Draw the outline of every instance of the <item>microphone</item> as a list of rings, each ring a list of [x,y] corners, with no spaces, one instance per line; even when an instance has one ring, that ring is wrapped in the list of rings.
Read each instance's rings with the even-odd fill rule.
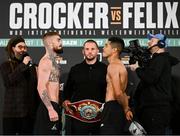
[[[26,52],[25,51],[22,55],[23,60],[22,58],[23,61],[24,57],[29,56],[31,56]],[[32,60],[30,60],[27,65],[28,65],[30,68],[33,64]]]
[[[28,65],[30,68],[33,64],[32,60],[30,60],[27,65]]]

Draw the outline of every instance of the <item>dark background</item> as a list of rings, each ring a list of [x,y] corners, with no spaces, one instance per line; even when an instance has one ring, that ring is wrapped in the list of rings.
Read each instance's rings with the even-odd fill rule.
[[[72,48],[65,47],[64,49],[64,53],[62,55],[65,61],[66,59],[67,63],[68,64],[62,64],[61,67],[62,69],[61,82],[65,83],[67,78],[68,73],[71,67],[72,66],[76,64],[81,62],[83,60],[83,56],[81,50],[83,49],[79,47],[74,48],[70,47]],[[33,62],[38,64],[38,63],[40,59],[44,54],[45,53],[45,49],[42,47],[37,48],[33,47],[28,48],[29,55],[33,58]],[[132,95],[135,89],[138,82],[138,79],[135,73],[128,70],[129,78],[128,91],[130,95]],[[0,134],[2,134],[2,108],[3,104],[4,88],[3,86],[1,76],[0,78]],[[180,62],[179,64],[173,67],[173,71],[172,72],[177,84],[176,84],[177,86],[176,87],[177,91],[180,91]],[[171,54],[179,59],[180,59],[180,48],[178,47],[172,47],[167,49]],[[4,48],[2,46],[0,49],[0,63],[1,63],[7,59],[6,53]],[[102,52],[102,48],[100,48],[100,52]],[[103,62],[108,63],[104,60],[103,58]]]
[[[111,17],[110,12],[110,7],[122,7],[123,2],[152,2],[153,6],[153,14],[152,18],[153,22],[158,20],[157,19],[157,2],[163,2],[163,20],[164,24],[167,16],[165,5],[164,1],[165,2],[178,2],[178,7],[176,17],[177,15],[178,24],[180,20],[180,8],[179,1],[169,0],[151,0],[147,1],[143,0],[124,0],[120,1],[116,0],[89,0],[85,1],[81,0],[40,0],[36,1],[28,0],[6,0],[2,1],[2,0],[0,2],[0,10],[1,8],[0,16],[1,20],[0,29],[0,39],[8,39],[12,36],[8,34],[10,30],[9,23],[9,7],[11,3],[16,2],[24,4],[25,3],[36,3],[38,7],[38,5],[43,2],[54,3],[58,2],[62,2],[66,4],[66,6],[68,2],[103,2],[107,2],[109,6],[109,12],[108,17],[110,18]],[[61,80],[64,84],[65,83],[67,78],[68,73],[71,67],[72,66],[76,64],[81,62],[83,60],[83,56],[81,50],[83,48],[77,47],[64,47],[64,50],[63,59],[67,61],[67,64],[63,64],[61,65],[62,71]],[[45,52],[44,48],[42,47],[29,47],[28,52],[32,58],[34,63],[38,64],[39,61]],[[129,76],[128,93],[132,95],[134,91],[138,82],[138,79],[135,73],[128,70],[127,68]],[[172,73],[174,78],[174,82],[176,83],[174,88],[176,89],[179,94],[180,94],[180,64],[179,64],[175,66],[174,65]],[[2,108],[3,104],[4,88],[2,82],[1,75],[0,77],[0,134],[2,134]],[[86,35],[62,35],[62,39],[67,38],[106,38],[112,36],[110,35],[92,35],[94,36]],[[171,54],[172,55],[176,57],[180,60],[180,44],[174,46],[176,46],[176,47],[169,45],[169,48],[167,49]],[[0,47],[0,64],[7,59],[6,53],[4,49],[5,44],[3,47]],[[123,35],[122,33],[121,37],[124,38],[146,38],[146,35],[141,35],[143,34],[137,35]],[[110,30],[124,30],[121,25],[109,25],[109,31]],[[28,38],[32,39],[33,38],[40,38],[43,36],[41,35],[23,35],[24,39]],[[135,30],[134,26],[134,20],[135,19],[131,18],[129,26],[130,26],[129,30]],[[168,38],[172,38],[172,42],[174,38],[180,40],[180,33],[177,35],[167,35]],[[171,28],[162,28],[162,30],[179,30],[179,28],[172,28],[172,26],[169,27]],[[141,9],[143,10],[145,16],[143,17],[141,21],[145,21],[146,17],[146,7]],[[82,25],[82,8],[81,7],[79,18]],[[160,33],[159,32],[160,29],[156,28],[152,30],[156,33]],[[132,15],[134,18],[134,8],[130,9],[133,15]],[[23,31],[27,31],[25,29],[21,28]],[[137,28],[136,30],[143,30]],[[102,48],[100,48],[101,53],[102,52]],[[107,63],[104,59],[103,62]],[[111,20],[109,18],[109,24]],[[49,28],[52,30],[55,28]],[[178,95],[179,99],[180,101],[180,95],[179,97]],[[91,21],[93,22],[94,17],[93,19]],[[62,30],[66,30],[66,27],[65,29]],[[22,16],[22,14],[19,15]],[[39,28],[36,29],[39,30]],[[75,30],[75,28],[72,29]],[[95,30],[98,31],[100,30]],[[93,15],[94,16],[94,12]]]

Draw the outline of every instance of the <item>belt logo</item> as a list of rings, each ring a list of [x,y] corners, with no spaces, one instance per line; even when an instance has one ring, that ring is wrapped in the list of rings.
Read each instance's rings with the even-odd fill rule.
[[[102,103],[99,102],[94,100],[86,99],[84,100],[83,100],[71,103],[71,107],[73,111],[73,113],[70,112],[65,110],[65,115],[71,116],[72,117],[83,122],[91,123],[95,122],[100,121],[100,115]]]
[[[99,107],[97,105],[93,104],[92,105],[89,101],[88,103],[83,103],[79,105],[78,110],[80,113],[81,117],[85,118],[86,119],[90,120],[94,118],[96,118],[97,114],[99,110]]]

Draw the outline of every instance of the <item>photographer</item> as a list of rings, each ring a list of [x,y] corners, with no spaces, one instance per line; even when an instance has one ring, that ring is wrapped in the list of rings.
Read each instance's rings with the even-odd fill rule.
[[[32,134],[34,121],[35,116],[37,107],[39,102],[37,88],[37,78],[36,69],[34,65],[30,65],[31,59],[31,58],[27,53],[27,47],[25,43],[25,40],[20,36],[13,36],[9,41],[6,48],[7,53],[8,57],[8,60],[4,62],[0,65],[0,70],[2,77],[5,89],[4,103],[3,112],[3,135],[14,135],[18,134],[23,135],[30,135]]]
[[[136,71],[137,74],[140,79],[140,81],[137,88],[134,96],[135,104],[135,110],[136,116],[140,122],[147,132],[148,135],[157,134],[162,134],[162,135],[166,134],[166,128],[168,128],[170,122],[171,116],[171,106],[170,104],[172,100],[171,87],[171,68],[172,66],[177,64],[178,60],[170,55],[167,51],[165,53],[166,39],[165,35],[161,34],[151,35],[153,34],[148,34],[147,36],[149,40],[148,43],[148,50],[151,54],[151,60],[150,58],[144,67],[139,67],[137,63],[129,66],[132,71]]]

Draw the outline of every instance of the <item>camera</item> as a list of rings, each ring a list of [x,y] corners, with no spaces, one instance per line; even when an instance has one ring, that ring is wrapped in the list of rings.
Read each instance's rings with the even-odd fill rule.
[[[128,53],[130,57],[129,62],[129,64],[135,64],[136,62],[137,60],[139,65],[139,66],[143,67],[146,66],[147,62],[149,61],[151,57],[151,53],[149,52],[147,48],[144,48],[140,46],[139,41],[138,39],[134,40],[129,41],[129,43],[130,45],[126,48],[123,49],[123,52]]]

